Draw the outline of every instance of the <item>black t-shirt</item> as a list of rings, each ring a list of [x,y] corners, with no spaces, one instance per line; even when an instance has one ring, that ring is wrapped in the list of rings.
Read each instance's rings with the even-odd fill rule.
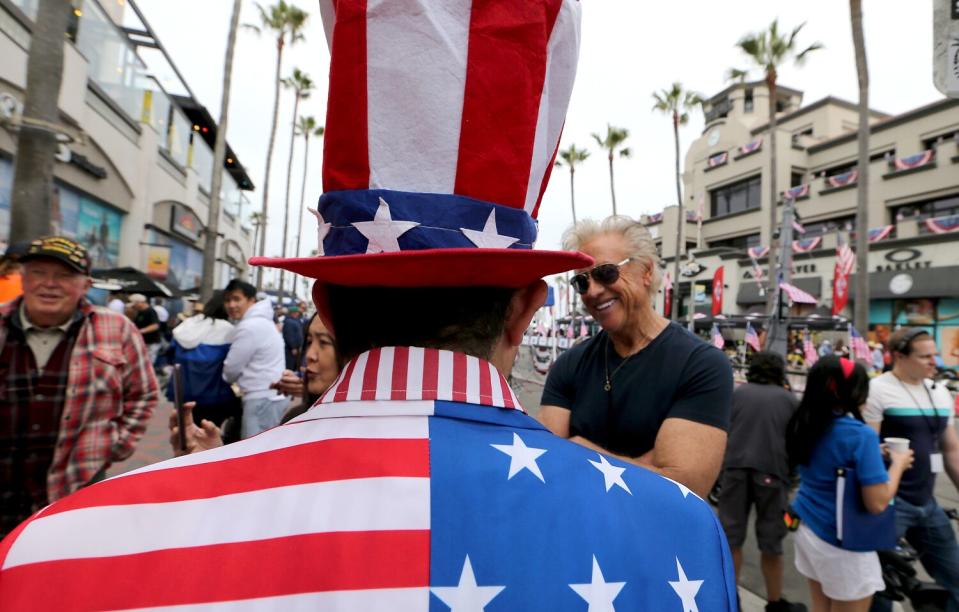
[[[605,331],[562,354],[552,368],[547,378],[541,404],[570,409],[570,434],[581,436],[614,453],[635,457],[652,450],[661,425],[666,418],[680,418],[727,430],[729,424],[733,379],[728,357],[714,347],[703,342],[677,323],[671,323],[652,342],[632,357],[617,371],[623,360],[614,350]],[[606,367],[611,375],[611,391],[604,391]],[[604,352],[609,365],[604,367]]]
[[[135,324],[138,329],[142,329],[153,324],[159,324],[158,316],[153,308],[150,307],[143,310],[140,310],[135,313],[134,320]],[[158,328],[156,331],[145,333],[143,337],[146,344],[153,344],[161,342],[161,334]]]
[[[786,426],[800,403],[796,395],[780,386],[748,383],[737,388],[733,394],[731,423],[724,466],[731,468],[748,468],[774,475],[784,481],[788,479],[789,469],[785,443]]]

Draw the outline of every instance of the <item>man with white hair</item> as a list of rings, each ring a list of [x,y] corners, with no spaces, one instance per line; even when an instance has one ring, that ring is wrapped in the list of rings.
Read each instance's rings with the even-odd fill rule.
[[[656,471],[705,496],[717,478],[724,453],[732,399],[732,370],[726,355],[655,312],[652,303],[661,281],[657,251],[650,234],[643,225],[626,216],[610,216],[601,223],[584,219],[564,234],[564,248],[592,255],[597,264],[572,276],[572,286],[581,296],[585,307],[603,329],[598,335],[562,354],[547,377],[539,419],[553,432],[593,449],[617,454],[620,458]]]

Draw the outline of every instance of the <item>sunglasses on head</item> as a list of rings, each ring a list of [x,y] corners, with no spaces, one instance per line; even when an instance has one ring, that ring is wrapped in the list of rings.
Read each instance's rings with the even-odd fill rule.
[[[627,258],[616,264],[612,263],[600,264],[586,272],[579,273],[573,276],[571,280],[572,287],[580,294],[584,294],[589,290],[590,278],[603,285],[610,285],[616,282],[620,276],[620,267],[628,263],[633,258]]]

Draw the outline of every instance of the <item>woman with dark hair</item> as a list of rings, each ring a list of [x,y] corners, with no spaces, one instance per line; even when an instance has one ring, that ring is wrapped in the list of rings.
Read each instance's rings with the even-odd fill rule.
[[[301,369],[302,377],[291,371],[284,371],[282,378],[273,385],[281,394],[292,396],[301,396],[303,401],[289,409],[283,417],[282,424],[306,412],[332,384],[339,374],[339,366],[333,338],[319,317],[315,315],[310,320],[301,353],[304,357]],[[176,425],[176,415],[172,414],[170,420],[170,441],[177,455],[187,454],[217,447],[223,445],[222,434],[213,422],[194,417],[195,424],[188,424],[186,434],[187,449],[181,450],[178,445],[178,431]],[[187,411],[192,408],[191,404],[186,404]]]
[[[787,449],[791,463],[799,466],[801,485],[792,507],[801,520],[796,539],[796,567],[809,581],[814,612],[868,611],[873,594],[885,588],[877,554],[843,549],[837,535],[837,468],[853,469],[861,486],[862,503],[870,513],[878,514],[885,510],[895,495],[903,472],[913,464],[913,450],[902,452],[885,449],[892,463],[887,471],[884,465],[878,435],[864,423],[861,412],[869,391],[869,377],[863,366],[844,358],[829,356],[820,360],[810,370],[803,398],[787,429]]]
[[[230,347],[229,340],[235,327],[230,323],[224,304],[223,291],[216,291],[205,306],[202,314],[185,319],[173,331],[173,341],[167,354],[173,364],[180,364],[184,401],[195,402],[193,417],[197,424],[206,419],[219,427],[227,417],[240,415],[241,403],[229,384],[224,381],[222,376],[223,364]],[[173,383],[172,378],[167,388],[167,398],[173,400]]]

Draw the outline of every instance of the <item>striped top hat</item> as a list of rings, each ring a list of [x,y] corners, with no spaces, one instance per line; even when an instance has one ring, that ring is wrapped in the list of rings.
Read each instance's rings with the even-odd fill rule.
[[[331,55],[330,82],[325,138],[322,196],[315,214],[319,225],[319,257],[283,259],[253,258],[250,263],[285,269],[327,283],[354,286],[484,286],[521,287],[547,275],[591,265],[591,258],[579,253],[533,250],[537,232],[536,217],[556,154],[573,85],[580,41],[580,5],[578,0],[320,0]]]

